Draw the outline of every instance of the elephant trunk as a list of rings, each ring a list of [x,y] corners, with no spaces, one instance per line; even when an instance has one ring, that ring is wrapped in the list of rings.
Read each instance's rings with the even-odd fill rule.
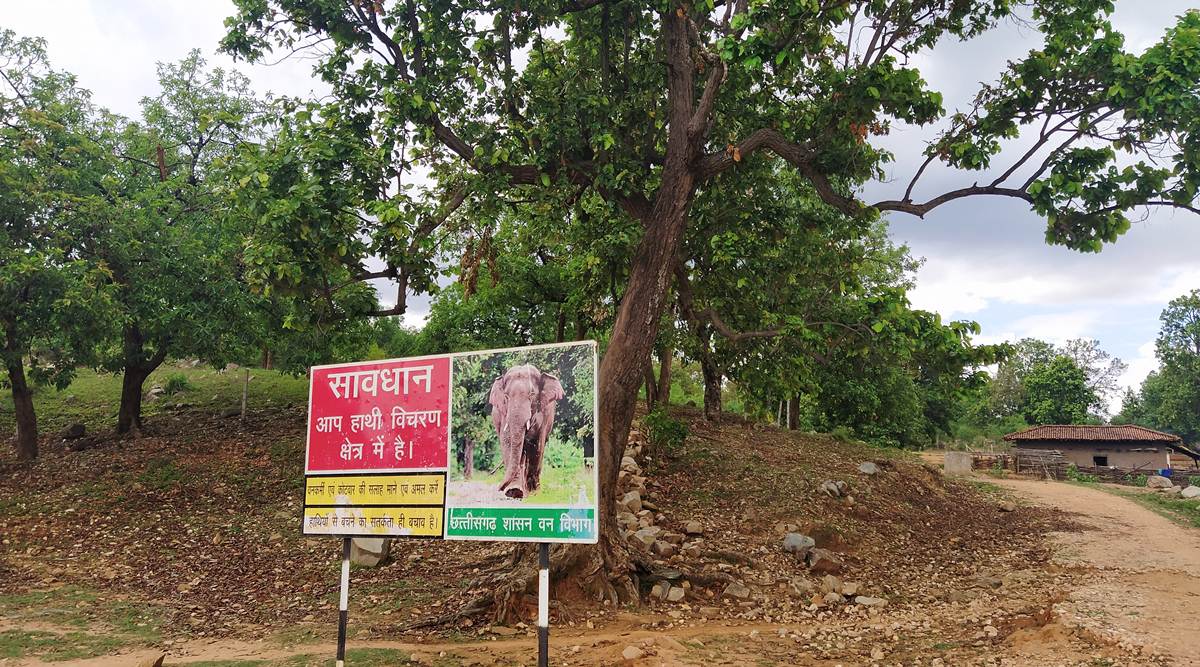
[[[525,443],[532,414],[530,406],[511,406],[502,425],[500,437],[505,467],[505,476],[499,488],[508,496],[514,498],[524,498],[529,492],[527,481],[530,462]]]

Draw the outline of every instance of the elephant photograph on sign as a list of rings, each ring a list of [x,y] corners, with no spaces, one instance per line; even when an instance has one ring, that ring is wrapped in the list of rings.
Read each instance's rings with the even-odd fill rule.
[[[478,504],[490,506],[520,503],[535,505],[586,505],[595,497],[594,446],[595,363],[593,346],[585,344],[493,352],[459,356],[454,359],[451,446],[453,451],[448,492],[458,505]]]

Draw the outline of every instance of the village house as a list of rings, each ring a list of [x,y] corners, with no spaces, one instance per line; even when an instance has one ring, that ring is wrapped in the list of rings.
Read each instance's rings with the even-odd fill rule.
[[[1182,455],[1193,462],[1200,459],[1200,454],[1185,446],[1177,436],[1134,425],[1040,425],[1005,435],[1003,439],[1011,443],[1015,450],[1059,450],[1068,462],[1080,467],[1111,467],[1150,470],[1171,467],[1171,454]]]

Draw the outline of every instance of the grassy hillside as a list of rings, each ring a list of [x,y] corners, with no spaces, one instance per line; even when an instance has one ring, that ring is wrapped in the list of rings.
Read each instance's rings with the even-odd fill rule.
[[[240,407],[245,369],[224,371],[201,367],[196,368],[165,365],[150,376],[143,387],[147,392],[156,385],[173,392],[160,398],[143,403],[144,413],[153,422],[155,416],[184,412],[218,415],[224,410]],[[62,390],[43,386],[35,388],[34,399],[41,429],[50,435],[73,423],[83,423],[91,433],[111,429],[115,424],[121,386],[119,376],[83,369],[68,387]],[[307,399],[307,378],[252,368],[247,407],[252,411],[304,404]],[[13,407],[10,396],[5,392],[0,403],[0,441],[7,440],[14,432]],[[0,451],[0,462],[11,454]]]

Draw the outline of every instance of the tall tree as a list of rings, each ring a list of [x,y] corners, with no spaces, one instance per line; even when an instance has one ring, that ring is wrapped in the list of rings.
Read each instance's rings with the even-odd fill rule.
[[[1090,407],[1097,402],[1096,394],[1089,388],[1085,371],[1066,355],[1058,355],[1049,362],[1035,367],[1024,380],[1024,415],[1029,424],[1078,424],[1087,422]]]
[[[49,67],[43,41],[20,38],[10,31],[0,31],[0,352],[12,396],[16,421],[16,453],[19,459],[34,459],[38,452],[38,428],[30,380],[50,381],[63,386],[79,362],[88,362],[93,340],[104,335],[107,271],[102,264],[80,252],[75,233],[79,228],[102,224],[110,195],[101,184],[103,152],[91,139],[97,118],[87,93],[76,86],[74,78]]]
[[[1181,436],[1189,443],[1200,441],[1200,290],[1193,291],[1170,301],[1160,316],[1161,326],[1156,342],[1156,354],[1161,367],[1147,376],[1138,392],[1127,394],[1119,419],[1174,433]]]
[[[112,164],[109,176],[117,185],[119,197],[113,204],[112,219],[120,222],[90,229],[84,241],[112,272],[121,331],[118,339],[105,350],[104,366],[122,374],[122,391],[116,426],[117,433],[140,432],[143,389],[146,379],[169,355],[194,356],[222,364],[245,345],[252,309],[251,298],[240,276],[240,230],[226,203],[223,172],[230,157],[248,137],[250,123],[261,108],[244,76],[218,69],[207,69],[197,50],[181,61],[159,66],[160,95],[143,100],[141,121],[121,123],[111,140]]]
[[[649,353],[655,343],[695,196],[724,174],[774,156],[807,179],[824,203],[848,215],[872,217],[888,210],[922,216],[950,201],[973,196],[1002,196],[1023,201],[1048,220],[1047,240],[1094,252],[1129,228],[1128,213],[1149,206],[1194,207],[1200,171],[1191,151],[1200,64],[1193,56],[1200,12],[1186,13],[1159,43],[1137,54],[1128,51],[1108,20],[1109,0],[1033,1],[1031,25],[1045,35],[1044,46],[1012,62],[996,84],[983,87],[969,111],[949,116],[949,128],[928,146],[926,165],[938,161],[963,170],[988,170],[1006,140],[1031,127],[1032,144],[996,176],[922,200],[913,197],[925,165],[898,197],[871,203],[859,201],[855,184],[874,177],[888,156],[867,141],[896,121],[923,125],[946,118],[940,94],[928,89],[911,60],[946,38],[973,38],[1011,14],[1017,3],[1008,0],[815,3],[790,1],[638,4],[597,0],[465,2],[238,0],[223,47],[244,57],[259,58],[272,48],[317,52],[319,75],[331,85],[334,99],[315,116],[340,137],[357,135],[396,177],[421,169],[439,184],[428,193],[445,198],[419,206],[426,212],[451,210],[465,198],[497,204],[510,195],[571,201],[582,189],[594,194],[612,216],[636,220],[640,231],[601,369],[601,512],[612,512],[618,470]],[[601,548],[587,555],[603,561],[583,583],[604,597],[635,597],[614,523],[606,517]],[[375,178],[355,206],[403,209]],[[399,228],[422,232],[420,217],[399,216]],[[332,247],[350,246],[358,236],[341,234]]]
[[[1107,413],[1109,400],[1115,396],[1119,389],[1119,380],[1128,367],[1125,362],[1100,348],[1098,339],[1069,339],[1061,348],[1061,353],[1070,358],[1085,372],[1088,387],[1097,397],[1097,404],[1092,407],[1100,414]]]

